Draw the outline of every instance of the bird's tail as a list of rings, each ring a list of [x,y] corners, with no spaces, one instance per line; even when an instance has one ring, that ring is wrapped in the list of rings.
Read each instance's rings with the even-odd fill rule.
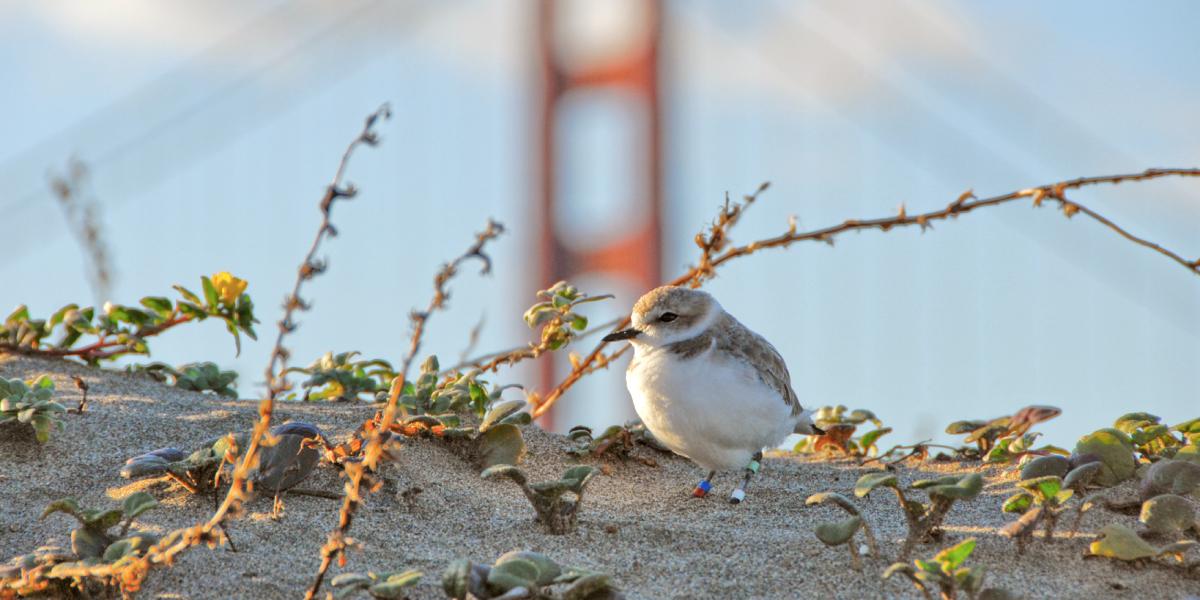
[[[813,417],[814,412],[810,410],[802,410],[799,420],[794,429],[794,433],[808,435],[822,435],[826,432],[814,424]]]

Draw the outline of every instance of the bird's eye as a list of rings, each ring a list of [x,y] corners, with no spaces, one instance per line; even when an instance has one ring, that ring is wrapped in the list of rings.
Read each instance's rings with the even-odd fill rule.
[[[658,320],[665,323],[673,321],[678,318],[677,314],[669,312],[665,312],[660,316]]]

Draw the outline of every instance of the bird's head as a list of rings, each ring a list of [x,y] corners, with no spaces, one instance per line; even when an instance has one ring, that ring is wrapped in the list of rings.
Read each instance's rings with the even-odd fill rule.
[[[642,296],[633,307],[630,328],[607,335],[604,340],[609,342],[629,339],[632,343],[660,346],[691,338],[707,329],[722,309],[718,302],[709,294],[703,291],[679,286],[663,286],[654,289]]]

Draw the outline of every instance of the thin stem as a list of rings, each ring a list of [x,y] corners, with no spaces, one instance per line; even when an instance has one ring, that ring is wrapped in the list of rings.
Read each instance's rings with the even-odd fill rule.
[[[805,232],[797,232],[794,220],[786,233],[721,251],[728,238],[728,230],[765,187],[761,188],[742,205],[732,207],[727,203],[708,235],[698,234],[697,243],[701,249],[701,257],[698,264],[666,284],[699,286],[714,276],[717,268],[724,264],[767,248],[786,247],[800,241],[817,241],[832,244],[835,237],[846,232],[875,229],[886,232],[893,228],[919,226],[922,231],[932,228],[933,222],[957,217],[981,208],[1001,205],[1025,198],[1032,198],[1036,206],[1046,199],[1058,201],[1067,217],[1079,212],[1110,228],[1123,238],[1163,255],[1196,274],[1200,274],[1200,260],[1187,260],[1176,252],[1130,233],[1095,211],[1065,198],[1065,191],[1096,185],[1113,185],[1129,181],[1142,181],[1167,177],[1200,177],[1200,169],[1150,169],[1139,173],[1086,177],[1020,190],[979,200],[969,190],[942,209],[909,216],[902,207],[897,216],[863,220],[847,220],[840,224]],[[599,361],[606,364],[621,354],[624,349],[602,360],[603,350],[607,343],[601,341],[572,371],[562,382],[541,399],[532,414],[539,417],[550,409],[557,400],[584,375],[595,370],[592,366]],[[627,318],[618,325],[618,329],[629,324]]]

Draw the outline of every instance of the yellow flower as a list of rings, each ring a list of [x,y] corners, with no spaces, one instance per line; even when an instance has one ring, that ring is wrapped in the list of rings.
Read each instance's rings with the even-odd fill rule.
[[[213,275],[211,280],[218,293],[222,303],[231,307],[247,288],[247,282],[234,276],[227,272],[221,272]]]

